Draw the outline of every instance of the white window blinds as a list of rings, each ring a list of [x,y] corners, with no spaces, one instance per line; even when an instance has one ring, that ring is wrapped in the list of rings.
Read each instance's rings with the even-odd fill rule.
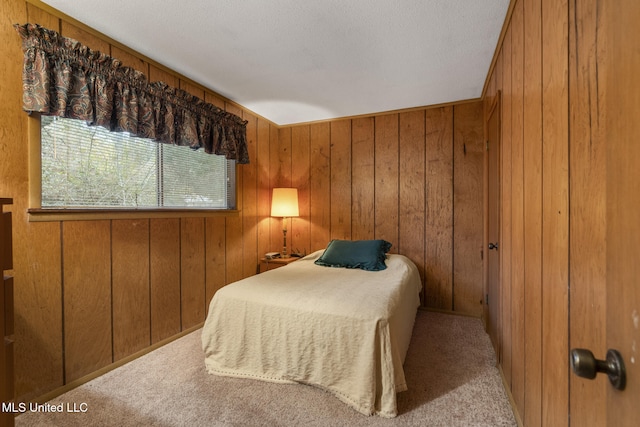
[[[126,133],[111,132],[99,126],[88,126],[85,121],[46,116],[41,116],[42,197],[42,208],[176,208],[235,209],[235,161],[219,156],[207,154],[202,150],[194,151],[187,147],[164,144],[150,140],[133,137]]]

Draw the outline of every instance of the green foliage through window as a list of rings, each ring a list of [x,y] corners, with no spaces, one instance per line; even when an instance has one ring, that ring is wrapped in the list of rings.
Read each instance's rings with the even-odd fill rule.
[[[235,162],[227,160],[222,156],[206,154],[203,150],[194,151],[188,147],[170,145],[130,136],[126,133],[111,132],[99,126],[89,126],[84,121],[46,116],[41,116],[42,200],[42,208],[188,208],[235,209]]]

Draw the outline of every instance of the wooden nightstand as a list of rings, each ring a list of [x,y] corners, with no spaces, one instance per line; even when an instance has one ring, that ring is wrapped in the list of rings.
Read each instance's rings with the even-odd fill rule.
[[[277,258],[271,259],[261,258],[259,268],[259,273],[262,273],[266,271],[275,269],[286,265],[296,261],[300,258],[297,257],[291,257],[287,258]]]

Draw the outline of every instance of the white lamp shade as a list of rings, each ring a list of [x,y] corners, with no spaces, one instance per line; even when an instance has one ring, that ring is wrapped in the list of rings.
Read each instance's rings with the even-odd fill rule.
[[[271,216],[278,217],[295,217],[299,216],[298,199],[298,192],[296,188],[273,188],[272,199]]]

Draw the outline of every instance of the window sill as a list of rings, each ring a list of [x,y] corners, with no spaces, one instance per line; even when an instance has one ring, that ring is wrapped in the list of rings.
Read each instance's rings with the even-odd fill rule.
[[[32,208],[27,210],[29,222],[75,221],[86,221],[112,219],[136,219],[159,218],[211,217],[220,217],[239,216],[239,210],[191,209],[52,209]]]

